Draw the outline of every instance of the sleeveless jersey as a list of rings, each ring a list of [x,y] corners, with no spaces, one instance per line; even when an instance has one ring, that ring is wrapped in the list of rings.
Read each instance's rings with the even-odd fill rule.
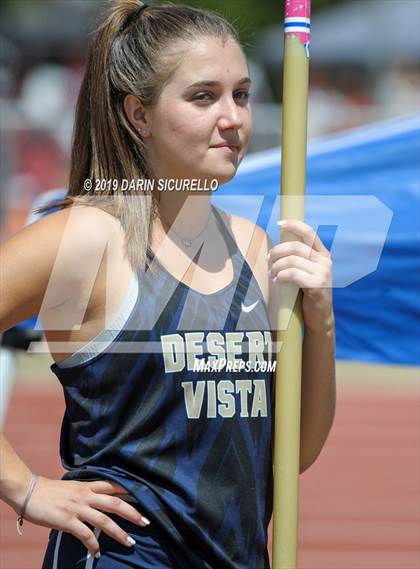
[[[51,365],[64,390],[66,409],[61,428],[60,453],[65,472],[63,479],[85,480],[110,479],[124,487],[141,512],[159,529],[179,556],[181,569],[268,569],[267,528],[272,512],[272,408],[273,364],[270,323],[262,291],[216,207],[211,206],[231,256],[234,275],[232,282],[216,293],[202,294],[172,277],[148,247],[146,269],[137,273],[138,295],[128,317],[106,349],[75,365]],[[149,270],[152,262],[157,271]]]

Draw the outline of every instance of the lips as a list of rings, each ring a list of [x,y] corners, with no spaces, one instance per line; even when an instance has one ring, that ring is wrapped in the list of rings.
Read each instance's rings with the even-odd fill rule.
[[[220,148],[229,150],[233,151],[235,150],[239,151],[239,145],[235,144],[222,143],[220,144],[211,146],[211,148]]]

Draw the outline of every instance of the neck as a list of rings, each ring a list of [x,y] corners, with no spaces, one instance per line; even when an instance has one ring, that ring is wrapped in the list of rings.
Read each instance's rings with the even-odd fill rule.
[[[160,195],[159,208],[159,216],[163,219],[165,226],[173,227],[179,232],[186,236],[193,236],[201,231],[207,221],[210,213],[211,205],[211,192],[203,192],[198,195],[192,195],[188,192],[162,192]]]

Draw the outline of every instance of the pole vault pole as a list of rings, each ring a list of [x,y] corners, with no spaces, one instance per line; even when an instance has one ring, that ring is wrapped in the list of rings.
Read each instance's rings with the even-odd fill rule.
[[[286,283],[282,285],[277,323],[277,340],[276,363],[274,463],[273,569],[297,569],[299,493],[300,421],[302,355],[302,312],[301,307],[302,293],[294,283]],[[280,207],[282,219],[296,219],[304,221],[304,200],[306,181],[307,113],[309,70],[310,0],[285,0],[285,9],[283,91],[282,134],[282,165]],[[281,230],[281,242],[298,240],[296,235]]]

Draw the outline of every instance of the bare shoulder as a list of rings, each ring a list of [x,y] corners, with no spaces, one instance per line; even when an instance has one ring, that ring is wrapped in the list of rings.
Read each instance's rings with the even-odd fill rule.
[[[269,250],[273,245],[271,238],[263,228],[251,220],[245,217],[232,214],[224,210],[219,209],[223,219],[227,226],[230,230],[242,254],[248,262],[261,289],[267,304],[269,299],[269,280],[267,270],[267,262],[266,258]]]
[[[50,214],[43,217],[20,231],[5,243],[2,249],[2,262],[14,273],[34,273],[45,279],[49,276],[54,266],[69,270],[73,278],[83,277],[84,260],[88,261],[104,250],[108,243],[115,243],[123,239],[123,233],[118,220],[109,214],[94,207],[77,205]]]
[[[54,246],[59,242],[65,233],[69,233],[75,240],[74,244],[83,243],[85,249],[89,249],[89,243],[95,244],[109,237],[110,233],[115,234],[119,230],[120,224],[117,219],[99,208],[79,205],[75,205],[43,216],[33,223],[25,227],[10,239],[6,244],[12,244],[16,243],[23,244],[34,239],[38,242],[44,240]]]
[[[260,226],[251,220],[245,217],[236,215],[221,209],[219,209],[223,219],[233,235],[247,261],[251,260],[254,264],[261,257],[266,257],[269,249],[273,246],[273,242],[267,232]]]
[[[89,272],[93,262],[103,255],[108,243],[112,243],[123,251],[123,233],[118,220],[109,214],[94,207],[73,206],[50,214],[24,228],[4,244],[1,251],[1,272],[2,303],[0,307],[0,320],[4,329],[38,312],[54,270],[56,286],[53,302],[60,304],[76,291],[80,292],[86,271]]]
[[[104,211],[96,207],[78,205],[74,205],[43,217],[24,229],[21,233],[25,232],[33,234],[46,235],[52,238],[62,236],[64,232],[69,232],[76,239],[75,246],[80,241],[84,243],[85,247],[89,247],[88,240],[94,244],[107,239],[112,235],[115,235],[120,229],[120,223],[115,217]]]
[[[279,286],[272,281],[268,273],[269,266],[266,258],[269,250],[275,245],[268,233],[258,225],[245,217],[233,215],[224,211],[224,218],[230,228],[237,243],[240,248],[242,253],[247,260],[259,284],[264,296],[267,306],[272,331],[275,331],[277,326],[277,317],[279,308],[280,294]]]

